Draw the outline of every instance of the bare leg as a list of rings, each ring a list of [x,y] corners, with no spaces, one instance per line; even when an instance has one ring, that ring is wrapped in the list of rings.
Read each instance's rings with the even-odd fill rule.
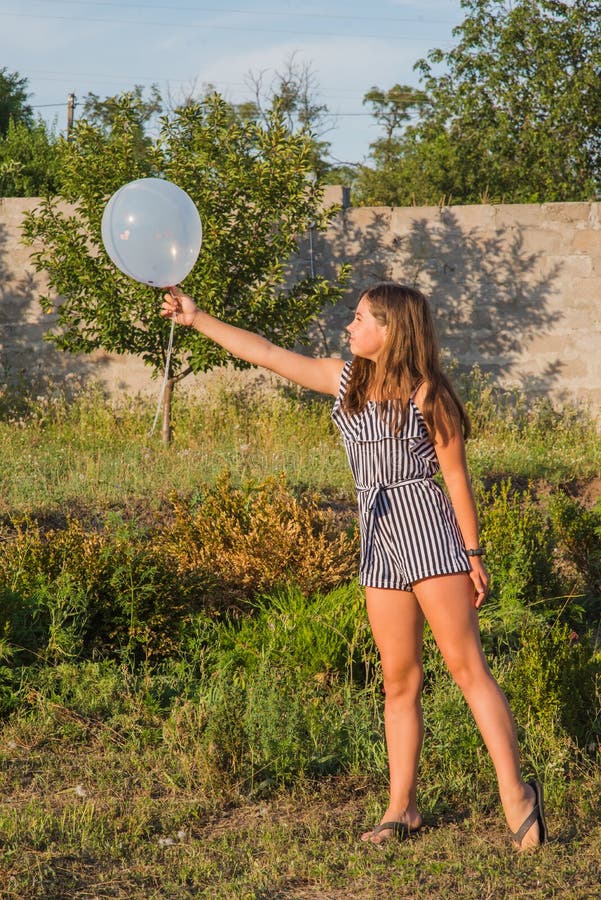
[[[400,821],[412,828],[420,827],[421,819],[416,802],[416,790],[417,770],[423,737],[423,721],[421,709],[423,614],[412,592],[371,588],[366,589],[368,615],[373,635],[380,654],[385,692],[385,730],[390,772],[390,800],[388,808],[381,821]],[[391,832],[387,830],[377,835],[367,832],[361,838],[377,843],[390,837]]]
[[[425,579],[414,586],[415,594],[451,674],[465,696],[495,766],[501,800],[509,828],[515,832],[533,808],[535,801],[533,789],[522,781],[515,723],[505,697],[489,670],[481,645],[477,612],[474,606],[473,584],[467,575],[447,575]],[[538,825],[535,821],[524,837],[521,845],[523,849],[540,844]]]

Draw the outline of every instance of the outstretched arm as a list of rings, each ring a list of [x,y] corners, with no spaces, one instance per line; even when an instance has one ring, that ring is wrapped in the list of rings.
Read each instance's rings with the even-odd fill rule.
[[[277,346],[262,336],[228,324],[199,309],[194,300],[174,286],[165,294],[161,314],[166,317],[175,319],[178,324],[194,328],[235,356],[253,364],[266,368],[287,379],[309,389],[334,396],[338,394],[340,377],[344,364],[343,360],[332,358],[312,358]]]

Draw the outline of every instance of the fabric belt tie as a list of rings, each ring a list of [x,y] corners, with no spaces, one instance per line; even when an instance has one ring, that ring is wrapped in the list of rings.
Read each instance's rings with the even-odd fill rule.
[[[365,534],[367,564],[371,565],[373,554],[373,539],[377,515],[377,507],[380,496],[388,490],[411,484],[428,481],[430,478],[422,476],[403,480],[389,484],[378,484],[367,487],[357,487],[357,492],[366,496],[368,512],[366,535]]]

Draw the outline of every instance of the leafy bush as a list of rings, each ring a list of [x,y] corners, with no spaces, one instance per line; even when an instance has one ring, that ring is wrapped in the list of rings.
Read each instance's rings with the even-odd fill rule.
[[[199,609],[223,610],[239,606],[264,591],[292,581],[305,591],[332,586],[352,576],[357,554],[357,536],[339,532],[332,516],[320,508],[317,499],[297,500],[280,479],[235,490],[226,475],[195,504],[174,498],[171,520],[146,526],[109,513],[101,524],[86,529],[80,521],[69,520],[63,528],[44,529],[28,519],[3,528],[4,551],[0,559],[0,591],[5,599],[0,610],[0,634],[7,643],[51,661],[117,654],[128,659],[163,657],[177,650],[181,626]]]
[[[532,488],[516,490],[509,479],[487,491],[481,491],[480,503],[483,542],[487,549],[487,562],[491,575],[491,594],[481,613],[481,620],[485,631],[497,640],[506,640],[513,647],[519,639],[521,624],[526,612],[549,622],[558,618],[576,628],[587,621],[589,626],[598,621],[601,610],[601,513],[587,508],[559,489],[537,499]]]
[[[572,593],[583,596],[583,604],[592,620],[601,619],[601,503],[592,509],[587,509],[578,501],[564,493],[556,492],[551,497],[549,503],[549,514],[555,540],[555,567],[564,585],[569,587]]]
[[[214,488],[204,493],[196,509],[174,498],[175,522],[160,536],[157,550],[176,560],[180,573],[202,571],[210,581],[208,593],[212,602],[223,608],[241,602],[247,602],[258,594],[292,582],[306,593],[328,589],[354,574],[358,553],[358,538],[355,531],[341,533],[332,514],[320,508],[317,497],[296,498],[285,485],[284,477],[269,479],[259,485],[249,484],[241,489],[232,486],[229,474],[224,473]]]
[[[554,535],[551,527],[530,490],[515,490],[509,479],[499,485],[495,485],[480,498],[482,543],[487,549],[486,561],[491,573],[491,589],[489,598],[482,611],[483,624],[501,626],[508,635],[516,633],[525,610],[536,604],[542,613],[543,607],[541,601],[545,601],[544,609],[554,608],[551,599],[563,593],[553,565]]]
[[[16,600],[5,612],[5,637],[21,648],[32,651],[51,662],[106,653],[151,654],[172,649],[174,626],[181,611],[179,603],[179,583],[173,566],[166,560],[157,561],[145,529],[109,515],[102,528],[87,531],[79,521],[69,520],[64,528],[44,531],[32,521],[18,523],[13,535],[5,535],[6,545],[0,564],[0,585],[8,586]],[[175,608],[171,610],[164,600],[171,601]]]
[[[532,618],[524,626],[520,648],[506,671],[503,683],[518,721],[536,723],[541,733],[557,734],[561,729],[584,748],[595,735],[601,734],[601,696],[599,692],[601,671],[601,660],[586,635],[581,637],[568,626],[557,622],[550,626]]]

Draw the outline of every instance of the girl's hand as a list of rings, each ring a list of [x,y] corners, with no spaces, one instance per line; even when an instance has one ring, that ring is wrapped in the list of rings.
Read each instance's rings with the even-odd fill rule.
[[[475,606],[478,610],[482,605],[487,596],[489,588],[489,577],[486,569],[480,557],[471,557],[470,560],[471,567],[470,576],[474,585],[475,595]]]
[[[192,298],[185,294],[177,287],[170,287],[164,297],[164,301],[161,310],[161,315],[167,318],[175,318],[176,324],[187,326],[192,326],[199,310]]]

